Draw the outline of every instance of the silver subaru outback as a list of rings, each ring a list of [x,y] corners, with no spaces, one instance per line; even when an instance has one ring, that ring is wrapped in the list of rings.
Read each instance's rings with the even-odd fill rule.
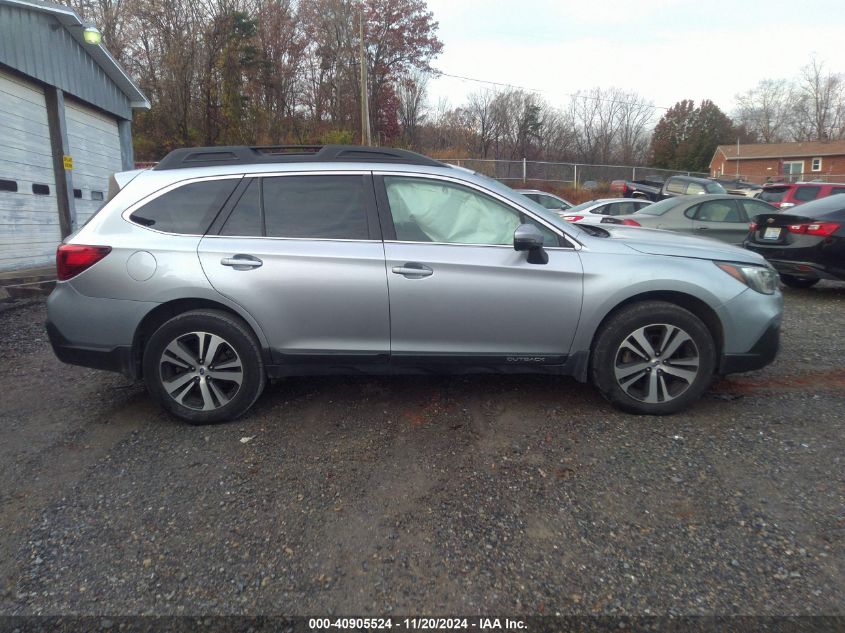
[[[59,281],[48,301],[48,332],[55,353],[64,362],[117,371],[144,380],[150,393],[170,412],[192,423],[221,422],[245,413],[259,397],[268,379],[294,375],[434,373],[544,373],[571,376],[594,385],[614,406],[639,414],[669,414],[695,403],[716,375],[755,369],[770,363],[777,353],[783,302],[774,272],[760,255],[718,242],[637,227],[573,225],[495,180],[406,151],[348,146],[315,147],[219,147],[175,150],[153,169],[114,174],[109,202],[83,227],[65,240],[56,253]]]

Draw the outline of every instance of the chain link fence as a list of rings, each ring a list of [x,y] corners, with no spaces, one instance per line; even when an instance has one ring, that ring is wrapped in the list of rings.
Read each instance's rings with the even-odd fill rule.
[[[586,185],[606,185],[615,180],[659,179],[663,180],[673,175],[689,175],[703,177],[709,177],[708,173],[671,170],[639,166],[600,165],[519,160],[473,159],[442,159],[446,162],[475,171],[512,185],[529,181],[544,181],[577,188]]]

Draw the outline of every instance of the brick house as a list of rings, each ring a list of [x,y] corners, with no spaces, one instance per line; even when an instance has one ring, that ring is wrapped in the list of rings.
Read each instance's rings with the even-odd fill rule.
[[[838,141],[777,143],[763,144],[731,144],[718,146],[710,163],[711,176],[723,176],[732,178],[739,174],[743,179],[757,183],[764,183],[768,181],[785,181],[790,182],[819,180],[831,182],[845,182],[845,140]]]

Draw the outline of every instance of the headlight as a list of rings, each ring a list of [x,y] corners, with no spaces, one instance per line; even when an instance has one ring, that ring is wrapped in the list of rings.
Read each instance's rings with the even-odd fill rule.
[[[770,295],[774,293],[777,288],[778,274],[773,269],[766,267],[751,265],[743,265],[726,262],[714,262],[719,268],[739,281],[754,290],[761,293]]]

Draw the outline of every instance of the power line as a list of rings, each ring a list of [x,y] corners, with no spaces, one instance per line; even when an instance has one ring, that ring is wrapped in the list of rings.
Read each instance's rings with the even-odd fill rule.
[[[447,73],[437,69],[433,69],[430,71],[432,75],[448,77],[466,81],[522,90],[539,93],[549,93],[548,90],[532,88],[509,83],[499,82],[488,80],[469,77]],[[647,103],[639,103],[605,98],[588,95],[568,93],[558,93],[571,98],[578,98],[609,103],[614,103],[639,106],[668,111],[671,108],[664,106],[659,106]]]

